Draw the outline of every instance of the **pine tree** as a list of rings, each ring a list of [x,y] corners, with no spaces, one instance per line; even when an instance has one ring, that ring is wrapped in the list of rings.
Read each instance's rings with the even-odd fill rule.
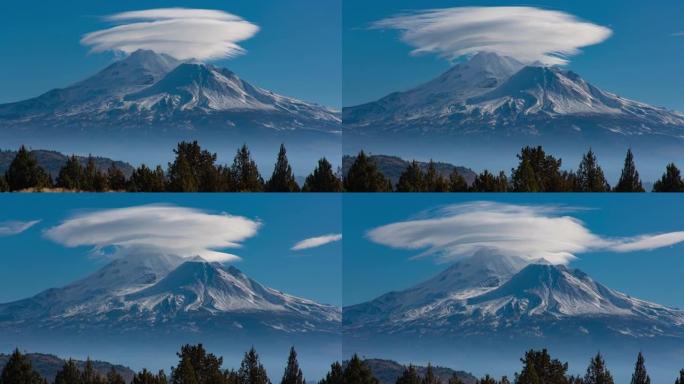
[[[508,183],[507,178],[504,172],[500,172],[498,176],[495,176],[487,170],[485,170],[478,175],[477,175],[470,190],[473,192],[506,192],[508,188]]]
[[[70,358],[57,373],[55,379],[54,384],[83,384],[82,379],[81,373],[77,367],[75,361]]]
[[[417,370],[413,365],[409,365],[409,366],[404,368],[402,375],[397,379],[396,384],[421,384],[421,380]]]
[[[344,178],[343,182],[345,191],[350,192],[391,192],[391,183],[378,169],[374,161],[361,151],[357,156]]]
[[[423,173],[418,162],[414,160],[415,161],[410,162],[406,169],[401,174],[395,188],[396,192],[422,192],[426,191],[426,185]]]
[[[238,374],[240,384],[270,384],[270,380],[268,378],[266,370],[260,362],[259,357],[253,346],[245,355],[241,364]]]
[[[251,158],[250,152],[246,145],[243,145],[237,152],[231,169],[232,175],[232,179],[235,184],[235,190],[239,192],[260,192],[264,190],[264,183],[263,179],[259,173],[256,163]]]
[[[324,157],[318,161],[318,165],[310,175],[306,179],[302,191],[305,192],[342,192],[342,181],[337,177],[333,171],[332,166]]]
[[[676,167],[674,163],[667,164],[665,175],[664,173],[661,179],[655,182],[653,188],[653,192],[684,192],[684,182],[681,177],[680,170]]]
[[[455,169],[451,173],[449,177],[449,192],[468,192],[468,185],[464,177]]]
[[[106,176],[102,174],[96,166],[95,161],[93,157],[89,155],[86,166],[83,172],[83,176],[81,185],[81,189],[85,191],[96,192],[104,192],[107,188],[107,181]]]
[[[68,157],[66,163],[60,170],[57,178],[56,185],[58,187],[70,190],[81,190],[81,185],[83,177],[83,170],[77,156],[73,155]]]
[[[522,149],[517,156],[519,161],[518,167],[512,170],[511,179],[511,186],[513,191],[520,192],[557,192],[566,191],[566,188],[561,171],[562,160],[546,154],[541,146],[533,147],[528,146]]]
[[[16,348],[15,351],[11,354],[0,375],[0,383],[5,384],[46,384],[46,380],[41,377],[37,372],[33,370],[32,365],[28,357],[21,353]]]
[[[577,182],[576,190],[580,192],[606,192],[610,191],[610,187],[601,168],[598,164],[596,156],[591,149],[583,156],[583,158],[576,174],[576,184]]]
[[[106,384],[126,384],[126,382],[124,378],[112,367],[106,376]]]
[[[104,380],[95,369],[92,361],[89,357],[87,359],[82,372],[81,373],[81,384],[104,384],[105,382]]]
[[[509,189],[509,184],[508,179],[505,173],[506,172],[500,171],[499,175],[495,178],[495,192],[507,192]]]
[[[5,178],[10,191],[16,191],[31,188],[40,189],[49,187],[51,183],[49,175],[39,166],[34,155],[23,146],[21,146],[5,174]]]
[[[373,376],[372,372],[365,362],[360,359],[358,355],[354,354],[347,364],[343,374],[343,383],[368,384],[380,384],[379,380]]]
[[[240,384],[238,372],[232,369],[225,371],[225,384]]]
[[[507,376],[504,375],[499,382],[499,384],[510,384],[510,382]]]
[[[566,375],[568,368],[568,363],[562,363],[556,359],[552,359],[547,350],[543,349],[542,351],[531,350],[525,353],[525,357],[520,360],[523,364],[523,368],[520,374],[516,373],[515,380],[515,384],[541,384],[545,383],[564,384],[568,384],[568,378]]]
[[[199,181],[194,174],[190,160],[184,156],[178,156],[173,163],[169,163],[168,183],[166,187],[167,190],[175,192],[199,192]]]
[[[0,174],[0,192],[5,192],[9,191],[9,187],[6,180],[4,175],[2,174]]]
[[[152,170],[143,164],[133,172],[128,182],[128,191],[133,192],[163,192],[165,189],[165,178],[163,169],[159,166],[154,170]]]
[[[124,191],[126,188],[126,178],[122,170],[117,167],[115,163],[111,163],[113,164],[108,168],[107,175],[107,183],[110,189],[114,191]]]
[[[177,367],[172,369],[171,375],[172,383],[176,384],[199,383],[197,384],[214,383],[222,384],[225,380],[224,372],[220,369],[223,363],[223,359],[210,353],[207,353],[202,344],[196,345],[185,345],[177,355],[180,359]]]
[[[634,161],[631,149],[628,149],[620,179],[614,189],[615,192],[643,192],[645,191],[643,187],[637,170]]]
[[[462,380],[454,373],[449,379],[448,382],[448,384],[464,384]],[[509,384],[511,383],[507,383],[505,384]]]
[[[222,184],[219,170],[216,164],[217,155],[201,148],[197,141],[189,142],[183,141],[179,143],[174,151],[175,156],[174,161],[168,164],[168,184],[167,189],[171,191],[182,192],[217,192],[221,190]]]
[[[486,374],[484,377],[479,380],[478,379],[478,384],[497,384],[497,381],[492,377],[490,375]]]
[[[543,384],[539,376],[533,363],[523,360],[525,363],[523,369],[520,374],[516,373],[515,376],[515,384]]]
[[[421,384],[441,384],[440,380],[436,375],[430,363],[429,362],[426,371],[426,373],[421,382]]]
[[[305,384],[305,380],[303,378],[303,374],[298,364],[297,358],[297,354],[294,348],[295,347],[291,347],[286,368],[282,379],[280,384]]]
[[[684,369],[681,369],[679,373],[679,377],[675,380],[675,384],[684,384]]]
[[[284,144],[281,144],[274,170],[271,177],[266,184],[265,190],[269,192],[299,192],[300,189],[296,182],[290,165],[287,158],[286,150]]]
[[[334,362],[331,366],[330,371],[325,375],[327,376],[318,383],[320,384],[345,384],[344,379],[344,374],[342,366],[339,362]]]
[[[583,384],[614,384],[614,382],[611,373],[607,369],[603,358],[599,352],[597,355],[591,359],[590,363],[587,369],[587,371],[584,377]]]
[[[160,370],[158,374],[156,375],[144,368],[143,370],[134,375],[133,379],[131,384],[167,384],[168,382],[167,378],[163,370]],[[186,383],[192,383],[191,381]],[[184,384],[187,382],[183,382]]]
[[[236,185],[233,181],[233,175],[230,166],[224,165],[217,166],[220,184],[218,189],[222,192],[235,192]]]
[[[526,159],[522,159],[517,169],[512,170],[512,179],[514,192],[542,192],[543,188],[540,182],[542,180],[537,180],[537,176],[533,167],[530,161]]]
[[[172,368],[171,375],[171,383],[176,384],[200,384],[199,376],[189,359],[183,359],[176,368]]]
[[[442,176],[437,170],[436,164],[431,159],[428,164],[427,169],[425,173],[425,191],[430,192],[448,192],[448,185]]]
[[[646,371],[644,358],[641,352],[639,352],[635,366],[634,372],[632,376],[630,384],[650,384],[650,378]]]

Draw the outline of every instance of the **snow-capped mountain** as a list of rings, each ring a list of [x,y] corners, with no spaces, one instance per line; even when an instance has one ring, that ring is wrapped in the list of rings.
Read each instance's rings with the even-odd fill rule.
[[[502,57],[492,53],[480,53],[467,62],[459,63],[435,79],[405,92],[396,92],[382,98],[378,101],[357,106],[343,109],[343,117],[346,128],[360,127],[381,124],[398,123],[439,116],[451,110],[453,105],[461,104],[464,100],[487,92],[494,89],[523,67],[522,63],[507,57]]]
[[[51,90],[35,98],[19,102],[0,105],[1,126],[13,124],[28,124],[45,119],[55,120],[92,111],[104,110],[114,107],[118,101],[128,93],[135,92],[150,86],[158,81],[180,63],[168,55],[156,54],[151,51],[140,50],[135,52],[125,59],[115,62],[96,74],[67,88]]]
[[[265,286],[251,279],[233,266],[228,267],[199,259],[188,261],[175,257],[143,256],[138,255],[116,260],[92,275],[64,287],[45,291],[31,298],[0,305],[0,332],[63,331],[74,333],[122,334],[141,332],[149,334],[190,333],[227,336],[232,333],[251,332],[294,334],[301,333],[338,333],[341,316],[339,308],[292,296]]]
[[[451,338],[524,339],[535,338],[548,341],[560,338],[605,338],[627,336],[635,338],[673,337],[684,338],[684,311],[674,309],[634,298],[601,285],[579,270],[542,262],[529,264],[521,259],[481,254],[458,262],[437,276],[406,291],[389,293],[369,302],[343,308],[345,335],[418,335],[422,338]]]
[[[338,131],[340,119],[336,113],[328,108],[287,97],[250,85],[228,70],[202,63],[180,62],[168,56],[140,49],[123,60],[114,63],[95,75],[68,88],[52,90],[36,98],[0,106],[0,128],[16,127],[23,129],[35,126],[43,127],[47,126],[71,128],[87,126],[90,131],[106,127],[122,129],[141,129],[161,124],[166,128],[179,127],[186,129],[228,129],[238,123],[274,129],[307,129],[325,131]]]
[[[458,64],[434,80],[405,92],[394,93],[374,102],[343,109],[343,116],[346,130],[418,131],[429,128],[425,133],[446,132],[452,134],[475,133],[479,131],[489,134],[507,134],[519,132],[537,135],[546,133],[538,125],[540,121],[549,121],[566,117],[589,118],[597,119],[595,126],[586,129],[600,129],[623,134],[668,134],[680,136],[684,133],[684,114],[622,98],[591,85],[574,72],[555,67],[530,65],[525,66],[515,60],[492,53],[479,53],[466,62]],[[584,123],[574,127],[563,127],[568,129],[581,130]]]
[[[619,170],[627,148],[632,147],[643,168],[642,174],[651,177],[661,174],[667,162],[676,161],[684,143],[684,113],[628,99],[600,89],[573,72],[562,68],[537,65],[524,65],[512,59],[492,53],[480,53],[456,65],[435,79],[408,91],[393,93],[374,102],[343,108],[344,134],[344,152],[352,154],[361,149],[368,151],[422,159],[434,158],[445,161],[465,161],[479,168],[502,169],[512,165],[521,147],[527,145],[542,145],[573,164],[591,146],[603,160],[608,159]],[[610,165],[605,165],[609,174],[616,173]]]
[[[59,151],[64,153],[89,154],[120,159],[134,164],[145,163],[149,166],[167,163],[177,142],[196,140],[228,162],[238,147],[246,142],[260,167],[270,167],[281,143],[285,144],[295,172],[307,175],[322,156],[335,163],[341,160],[341,113],[324,106],[286,96],[252,85],[227,69],[192,61],[179,61],[169,56],[146,50],[139,50],[116,62],[94,75],[67,88],[55,89],[32,99],[0,105],[0,140],[4,148],[17,148],[22,145]]]

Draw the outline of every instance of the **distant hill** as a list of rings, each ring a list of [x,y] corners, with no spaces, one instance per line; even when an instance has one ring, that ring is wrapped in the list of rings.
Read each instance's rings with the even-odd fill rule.
[[[382,173],[391,180],[392,185],[396,185],[402,173],[411,162],[396,156],[380,155],[371,155],[370,157],[375,163]],[[441,176],[448,178],[454,169],[462,176],[464,177],[469,186],[472,184],[476,176],[475,172],[469,168],[464,167],[442,162],[435,162],[437,170]],[[342,165],[343,174],[346,175],[349,169],[355,160],[355,156],[344,155]],[[423,171],[427,170],[428,162],[418,162]]]
[[[54,181],[58,175],[60,170],[66,162],[68,156],[57,151],[43,150],[33,150],[32,152],[36,158],[40,166],[48,172],[52,177]],[[96,165],[99,170],[104,172],[114,164],[128,177],[132,174],[134,167],[128,163],[120,161],[116,161],[108,158],[93,156]],[[17,151],[9,150],[0,150],[0,173],[4,174],[17,154]],[[88,158],[83,156],[76,156],[84,167],[87,164]]]
[[[61,369],[66,361],[54,355],[37,353],[30,353],[26,355],[30,360],[33,367],[40,375],[48,380],[48,382],[53,382],[57,372]],[[115,365],[107,362],[92,360],[95,370],[104,376],[110,371],[112,367],[128,382],[132,381],[134,375],[134,371],[127,367],[120,365]],[[0,354],[0,371],[4,367],[9,359],[9,355],[5,354]],[[85,361],[75,360],[78,368],[83,370]]]
[[[371,369],[374,376],[380,380],[381,384],[394,384],[399,376],[403,373],[405,367],[397,362],[391,360],[377,359],[366,359],[365,362]],[[458,376],[464,384],[474,384],[477,382],[477,378],[471,374],[463,371],[456,371],[449,368],[433,366],[433,371],[440,379],[442,383],[447,383],[449,378],[454,374]],[[424,376],[426,372],[427,368],[423,366],[415,366],[418,371],[419,375]]]

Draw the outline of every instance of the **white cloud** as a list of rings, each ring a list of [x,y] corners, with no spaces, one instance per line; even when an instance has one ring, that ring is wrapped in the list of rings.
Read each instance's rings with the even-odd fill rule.
[[[147,49],[167,54],[181,60],[193,59],[204,60],[232,57],[246,53],[244,49],[237,44],[254,36],[259,30],[258,26],[230,13],[216,10],[177,8],[163,8],[126,12],[113,15],[106,19],[119,25],[110,28],[89,33],[81,39],[81,43],[91,47],[91,51],[96,52],[110,51],[130,53],[140,49]]]
[[[334,242],[340,241],[342,238],[342,234],[329,234],[327,235],[319,236],[305,239],[296,243],[291,249],[292,250],[296,251],[308,249],[318,247]]]
[[[39,220],[35,220],[33,221],[8,221],[0,222],[0,236],[7,236],[19,234],[25,231],[41,221]]]
[[[67,247],[92,246],[97,253],[113,246],[116,255],[142,253],[157,253],[189,258],[199,256],[208,261],[217,261],[221,262],[239,260],[238,256],[223,251],[223,249],[240,247],[242,242],[256,234],[260,226],[259,222],[244,217],[225,214],[212,214],[189,208],[158,205],[132,207],[106,210],[77,215],[46,231],[44,236]]]
[[[616,238],[605,237],[591,232],[582,221],[568,215],[574,208],[554,206],[530,206],[503,204],[488,202],[476,202],[449,206],[430,212],[427,216],[390,224],[370,230],[367,236],[374,242],[398,249],[423,250],[417,257],[433,256],[444,262],[473,255],[479,251],[488,250],[506,256],[517,256],[531,261],[543,259],[555,264],[566,264],[579,254],[591,251],[626,252],[656,249],[684,242],[684,232],[674,232],[661,234]]]
[[[457,8],[434,9],[398,15],[372,23],[372,28],[385,29],[396,29],[401,31],[401,40],[415,48],[411,54],[433,53],[451,60],[480,52],[491,52],[515,58],[526,63],[540,62],[549,65],[567,64],[568,57],[579,53],[581,47],[597,44],[611,36],[612,32],[609,28],[581,20],[567,13],[530,7],[455,7]]]

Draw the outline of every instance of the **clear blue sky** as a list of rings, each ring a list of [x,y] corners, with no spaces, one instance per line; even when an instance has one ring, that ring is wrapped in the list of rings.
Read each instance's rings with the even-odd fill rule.
[[[631,236],[684,230],[684,196],[677,194],[670,195],[584,194],[397,194],[371,195],[345,194],[343,198],[344,210],[344,259],[343,263],[344,283],[343,299],[346,306],[369,300],[389,291],[406,289],[433,276],[447,268],[448,264],[437,264],[429,258],[409,259],[423,250],[409,251],[393,249],[371,242],[366,236],[367,230],[383,225],[408,219],[423,211],[444,205],[476,201],[489,201],[517,204],[546,204],[590,208],[570,214],[586,223],[586,227],[594,233],[609,237]],[[579,268],[604,285],[638,298],[684,309],[684,298],[681,293],[682,275],[684,268],[684,243],[656,250],[627,253],[614,253],[598,252],[579,254],[579,259],[570,263],[570,267]]]
[[[104,265],[106,261],[88,256],[89,247],[67,248],[43,238],[43,231],[80,212],[157,203],[196,208],[213,213],[225,212],[260,220],[264,223],[256,236],[245,240],[242,248],[227,250],[242,257],[235,265],[249,276],[266,285],[291,294],[330,304],[341,305],[341,256],[342,246],[340,242],[297,252],[289,250],[295,243],[309,237],[341,232],[341,196],[337,194],[308,194],[304,195],[280,194],[13,194],[4,196],[0,203],[1,221],[10,220],[27,221],[41,219],[40,223],[18,235],[0,237],[0,303],[30,296],[48,288],[62,286],[91,273]]]
[[[446,60],[430,55],[415,57],[409,56],[411,47],[399,41],[397,31],[368,30],[367,26],[374,21],[408,10],[464,6],[496,6],[511,5],[532,6],[562,11],[610,28],[614,31],[613,36],[601,44],[584,48],[580,55],[572,57],[569,67],[595,85],[624,97],[684,111],[684,36],[672,36],[676,33],[684,31],[684,2],[677,0],[646,1],[638,0],[551,0],[521,1],[401,0],[344,0],[343,8],[343,106],[350,106],[374,100],[394,91],[405,90],[437,76],[450,67]]]
[[[4,0],[0,14],[0,47],[2,54],[0,65],[0,103],[16,101],[36,96],[50,89],[67,86],[96,72],[112,62],[114,56],[108,53],[88,55],[88,48],[80,45],[79,40],[83,34],[110,26],[101,17],[124,11],[171,7],[201,8],[218,9],[238,15],[260,26],[261,30],[255,37],[239,44],[248,50],[248,54],[231,60],[225,60],[213,63],[229,68],[249,82],[282,94],[337,108],[341,106],[341,0],[249,0],[219,1],[199,0],[193,1],[101,0],[51,1],[27,0]]]

